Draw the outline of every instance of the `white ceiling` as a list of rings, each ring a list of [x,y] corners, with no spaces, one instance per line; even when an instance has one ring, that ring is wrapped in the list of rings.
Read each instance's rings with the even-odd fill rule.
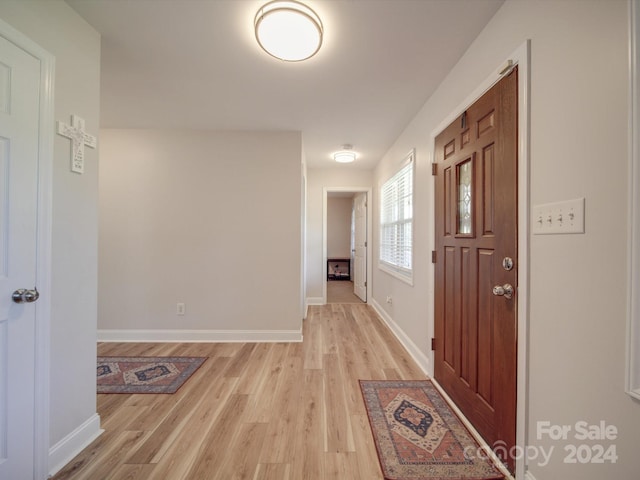
[[[308,165],[312,168],[335,166],[330,156],[344,144],[352,144],[359,157],[358,161],[340,168],[373,168],[505,0],[309,0],[305,2],[322,17],[325,33],[323,46],[318,54],[307,62],[287,63],[272,58],[259,48],[253,33],[255,11],[268,0],[67,0],[68,4],[102,34],[101,128],[180,128],[226,130],[301,131]]]

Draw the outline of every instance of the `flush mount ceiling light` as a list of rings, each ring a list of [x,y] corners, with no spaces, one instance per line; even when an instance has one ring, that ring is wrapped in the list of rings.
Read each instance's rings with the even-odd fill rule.
[[[333,157],[336,162],[343,163],[350,163],[356,160],[356,153],[352,149],[352,145],[343,145],[341,151],[334,153]]]
[[[276,58],[286,61],[294,62],[306,60],[317,53],[322,43],[323,35],[323,26],[319,17],[312,9],[297,1],[291,0],[286,1],[276,0],[263,5],[258,11],[254,20],[255,36],[261,47],[269,54]]]

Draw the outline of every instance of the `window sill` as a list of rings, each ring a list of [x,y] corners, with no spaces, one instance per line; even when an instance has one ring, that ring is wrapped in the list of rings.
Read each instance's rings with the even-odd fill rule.
[[[413,286],[413,275],[409,276],[405,275],[401,273],[397,270],[393,268],[389,267],[382,263],[378,263],[378,269],[394,277],[411,286]]]

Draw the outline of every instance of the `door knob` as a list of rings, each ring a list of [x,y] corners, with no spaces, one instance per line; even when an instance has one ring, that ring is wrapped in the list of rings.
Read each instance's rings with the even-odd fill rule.
[[[512,285],[507,283],[502,286],[498,285],[493,287],[493,295],[498,296],[503,296],[508,299],[511,299],[513,295],[514,291],[514,289]]]
[[[25,303],[32,303],[38,300],[39,296],[39,293],[35,287],[33,290],[25,289],[18,289],[12,293],[12,300],[16,303],[20,304]]]

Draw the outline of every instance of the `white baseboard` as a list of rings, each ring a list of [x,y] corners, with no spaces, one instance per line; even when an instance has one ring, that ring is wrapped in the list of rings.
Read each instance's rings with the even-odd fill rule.
[[[96,413],[73,431],[49,449],[49,475],[52,476],[58,472],[78,454],[105,431],[100,428],[100,416]]]
[[[371,299],[370,303],[377,313],[391,330],[410,355],[427,376],[431,376],[430,362],[429,358],[424,354],[406,334],[384,310],[377,302],[375,299]]]
[[[308,306],[311,305],[324,305],[324,301],[323,297],[307,297],[306,299],[306,303]]]
[[[97,338],[99,342],[143,342],[180,343],[258,343],[281,342],[289,343],[302,341],[302,330],[179,330],[175,329],[167,330],[142,330],[126,329],[122,330],[105,329],[97,331]]]

